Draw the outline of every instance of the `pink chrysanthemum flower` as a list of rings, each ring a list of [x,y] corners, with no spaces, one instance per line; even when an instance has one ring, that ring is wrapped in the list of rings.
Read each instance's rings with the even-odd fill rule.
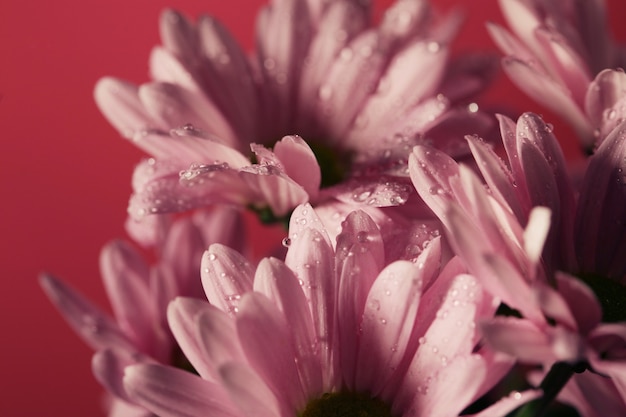
[[[134,400],[161,416],[265,416],[272,417],[356,415],[377,416],[456,416],[492,386],[512,364],[478,345],[475,321],[494,313],[493,300],[455,258],[442,267],[440,238],[435,238],[415,262],[399,261],[386,265],[380,232],[373,221],[362,212],[353,212],[347,217],[335,251],[311,205],[297,207],[291,219],[289,247],[285,263],[274,258],[263,259],[256,270],[238,253],[221,245],[212,245],[203,257],[202,269],[203,283],[209,303],[180,297],[169,305],[168,317],[171,328],[184,352],[200,376],[162,365],[143,364],[126,367],[124,386]],[[501,416],[537,393],[515,394],[479,414],[483,416]]]
[[[472,106],[453,107],[483,88],[490,76],[491,60],[473,57],[459,59],[448,69],[448,45],[460,22],[456,15],[435,19],[426,0],[399,0],[388,10],[379,26],[371,26],[369,1],[282,0],[273,1],[259,12],[255,56],[250,60],[220,23],[206,16],[193,25],[175,11],[164,12],[161,22],[162,46],[153,50],[150,65],[153,82],[138,86],[107,77],[98,83],[94,97],[105,115],[120,132],[156,159],[138,165],[133,183],[134,191],[128,212],[137,220],[148,214],[178,211],[216,203],[247,205],[272,217],[285,217],[298,203],[322,201],[330,195],[340,200],[375,206],[394,206],[405,203],[412,189],[406,178],[406,160],[413,144],[428,140],[451,152],[466,152],[467,146],[448,132],[483,130],[489,120]]]
[[[478,166],[486,182],[487,188],[470,168],[459,165],[444,153],[425,147],[416,147],[409,162],[412,178],[419,193],[442,221],[455,252],[467,263],[469,270],[508,306],[518,310],[524,318],[498,318],[483,326],[486,339],[496,348],[527,362],[540,363],[549,368],[554,363],[582,364],[599,373],[610,376],[618,388],[626,376],[626,320],[623,309],[625,267],[622,241],[626,206],[622,174],[626,153],[624,124],[620,125],[609,134],[589,161],[577,203],[560,148],[549,127],[537,115],[525,114],[515,123],[508,118],[500,117],[502,136],[510,164],[505,164],[486,143],[475,137],[467,137]],[[577,278],[556,271],[560,270],[575,274]]]
[[[184,218],[177,220],[167,227],[157,250],[157,261],[150,266],[131,245],[122,241],[115,241],[105,246],[101,253],[100,264],[103,281],[114,313],[113,318],[62,282],[50,276],[41,276],[41,286],[77,334],[98,353],[94,355],[92,366],[95,377],[114,397],[111,403],[109,416],[114,417],[151,416],[152,414],[130,400],[122,385],[123,368],[134,363],[155,362],[188,368],[188,363],[182,354],[167,325],[166,314],[168,303],[178,296],[203,297],[199,268],[202,253],[210,243],[220,242],[242,248],[240,215],[232,209],[216,208],[209,212],[198,212],[191,218]]]
[[[499,47],[507,56],[503,61],[504,70],[516,85],[535,100],[564,117],[577,132],[584,147],[591,151],[596,140],[601,139],[610,131],[605,124],[614,125],[617,110],[612,108],[615,103],[603,102],[602,98],[608,98],[616,87],[623,91],[626,84],[623,72],[606,70],[626,66],[626,53],[611,41],[608,29],[604,2],[597,0],[584,1],[570,0],[555,1],[545,0],[499,0],[500,7],[512,33],[495,24],[488,25],[491,36]],[[624,102],[617,107],[623,112]]]

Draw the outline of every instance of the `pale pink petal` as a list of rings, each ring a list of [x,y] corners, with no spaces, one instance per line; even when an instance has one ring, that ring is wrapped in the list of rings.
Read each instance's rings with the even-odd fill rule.
[[[307,299],[303,292],[304,281],[299,278],[282,262],[274,258],[265,258],[259,264],[255,275],[254,290],[262,293],[272,300],[285,316],[296,356],[297,365],[303,390],[310,395],[318,395],[323,393],[322,369],[320,365],[320,350],[327,346],[320,346],[320,341],[314,327]]]
[[[525,61],[533,59],[533,53],[520,41],[509,32],[501,26],[487,21],[486,27],[491,38],[505,55],[510,56],[514,56]]]
[[[138,87],[128,82],[110,77],[105,77],[98,81],[95,87],[94,94],[95,101],[100,110],[111,124],[119,131],[122,136],[131,139],[137,132],[153,128],[164,127],[150,117],[144,108],[138,96]],[[141,147],[148,153],[152,153],[150,148]]]
[[[594,142],[593,130],[587,118],[574,100],[570,93],[546,75],[533,66],[533,64],[516,58],[504,58],[503,63],[504,70],[517,86],[539,103],[557,112],[569,122],[576,130],[578,134],[582,139],[585,146],[589,146]]]
[[[342,224],[342,232],[337,238],[336,270],[339,277],[337,297],[337,329],[339,336],[337,342],[341,348],[340,355],[344,382],[350,387],[355,387],[356,369],[356,357],[358,345],[358,336],[362,314],[363,314],[368,293],[379,272],[384,267],[384,249],[380,232],[371,218],[361,211],[351,212]]]
[[[95,377],[107,390],[123,400],[132,402],[127,394],[123,384],[124,370],[127,366],[133,365],[139,363],[148,363],[152,361],[141,354],[114,349],[106,349],[96,352],[92,359],[92,371]]]
[[[539,363],[548,364],[552,364],[555,359],[550,340],[548,336],[544,330],[539,328],[529,320],[524,320],[513,318],[497,317],[488,322],[482,323],[481,329],[486,341],[492,348],[518,358],[521,362],[534,364]]]
[[[453,202],[453,193],[449,183],[450,178],[459,175],[459,169],[457,163],[451,158],[442,152],[423,146],[416,146],[411,154],[409,158],[409,167],[411,179],[418,193],[433,211],[438,218],[445,224],[447,223],[447,213],[449,205]]]
[[[312,207],[310,203],[305,203],[296,207],[290,216],[289,225],[289,237],[291,242],[295,242],[301,232],[303,232],[308,229],[314,229],[319,233],[319,237],[323,239],[326,245],[330,246],[332,245],[328,234],[327,229],[320,219],[317,212]],[[297,254],[308,254],[309,250],[297,250],[293,249],[292,253]],[[293,266],[289,262],[289,251],[285,262],[293,269]],[[330,259],[330,257],[324,257],[324,259]]]
[[[418,387],[408,412],[431,417],[444,417],[458,415],[471,402],[480,386],[487,372],[485,361],[478,355],[471,355],[467,354],[451,358],[450,363],[443,366],[439,365],[439,369],[430,376],[423,384]]]
[[[286,174],[303,188],[311,200],[316,198],[321,183],[321,170],[316,158],[312,150],[304,140],[298,136],[286,136],[274,145],[274,153],[283,167]]]
[[[379,39],[376,33],[372,31],[367,31],[358,36],[340,52],[339,57],[334,63],[328,74],[326,81],[321,87],[328,94],[328,99],[320,103],[318,118],[325,120],[329,130],[334,138],[341,138],[351,127],[353,122],[359,124],[355,120],[357,115],[370,95],[375,92],[386,64],[386,51],[382,50],[383,46],[379,44]]]
[[[551,224],[551,213],[549,209],[540,206],[536,206],[529,212],[527,225],[523,233],[523,243],[525,251],[531,264],[539,264],[541,261],[541,257],[544,246]]]
[[[621,71],[606,69],[597,75],[595,79],[589,84],[585,100],[585,110],[595,128],[601,128],[604,135],[608,134],[617,123],[620,118],[625,118],[625,114],[618,115],[616,110],[613,109],[620,100],[626,97],[626,74]],[[609,116],[612,109],[614,110],[613,117],[605,119],[605,113]],[[605,120],[610,126],[603,126]]]
[[[419,40],[412,43],[396,54],[382,76],[376,94],[367,99],[364,109],[360,113],[358,117],[367,119],[369,124],[377,126],[390,123],[393,119],[400,117],[405,114],[406,109],[432,95],[437,87],[444,73],[444,68],[447,58],[447,49],[431,42]]]
[[[574,100],[580,108],[583,108],[587,88],[593,77],[586,63],[562,35],[554,29],[540,27],[535,32],[536,38],[545,50],[547,59],[556,76],[568,89],[571,93]]]
[[[251,366],[267,384],[277,398],[283,403],[288,405],[294,410],[300,409],[306,404],[307,398],[300,381],[295,360],[296,354],[290,341],[290,328],[284,315],[271,301],[261,294],[251,292],[243,295],[239,307],[239,311],[236,316],[237,330],[242,347]]]
[[[139,254],[122,241],[118,241],[105,246],[101,253],[100,260],[100,268],[105,288],[119,325],[124,332],[132,337],[142,350],[149,351],[150,347],[156,342],[154,335],[158,330],[159,323],[154,323],[154,319],[157,315],[156,306],[152,301],[148,284],[149,273]]]
[[[508,204],[519,221],[525,220],[528,211],[527,200],[519,197],[520,189],[525,191],[525,187],[519,187],[516,181],[508,167],[501,158],[497,155],[492,146],[480,138],[473,136],[466,136],[468,142],[473,156],[480,171],[491,191],[500,204]]]
[[[417,314],[423,282],[423,270],[411,262],[405,261],[397,261],[383,269],[372,286],[368,295],[362,320],[356,371],[357,372],[355,389],[359,392],[366,391],[370,392],[373,396],[377,396],[388,383],[390,378],[402,360],[411,355],[416,346],[409,347],[409,339],[412,333]]]
[[[282,169],[274,165],[253,165],[248,167],[244,167],[239,173],[240,177],[245,183],[257,196],[258,201],[268,205],[271,209],[273,214],[280,217],[286,215],[292,208],[309,200],[309,196],[303,187],[287,176]]]
[[[201,258],[206,246],[200,230],[192,223],[191,219],[183,218],[173,223],[169,230],[167,238],[161,250],[161,264],[166,265],[173,273],[176,281],[174,283],[178,289],[178,295],[202,298],[203,294],[200,277],[200,271],[199,267]]]
[[[265,382],[251,369],[247,366],[236,363],[230,363],[220,367],[220,373],[222,378],[222,382],[232,401],[243,412],[236,415],[240,416],[273,417],[290,415],[283,412],[292,410],[283,410],[286,408],[276,397],[270,390]]]
[[[204,79],[211,98],[219,105],[221,111],[231,123],[239,138],[253,137],[258,121],[258,99],[253,82],[253,74],[245,51],[238,45],[236,40],[228,30],[217,20],[209,16],[200,16],[198,23],[198,33],[201,51],[210,61],[217,76],[210,77],[208,72]]]
[[[409,183],[406,179],[394,176],[380,175],[374,175],[366,177],[361,176],[357,179],[349,180],[345,181],[329,190],[337,200],[346,203],[355,203],[366,204],[371,207],[389,207],[402,205],[407,202],[411,193],[411,187]]]
[[[198,317],[204,312],[211,311],[213,307],[205,301],[182,297],[178,297],[169,304],[167,311],[167,315],[169,326],[181,350],[197,372],[205,379],[210,380],[215,376],[216,370],[210,359],[205,356],[201,340],[201,333],[198,331],[197,322]]]
[[[404,398],[412,398],[415,393],[428,395],[430,389],[437,389],[437,376],[448,368],[454,369],[454,363],[457,358],[467,358],[471,353],[476,342],[475,337],[475,319],[477,312],[482,310],[481,303],[491,300],[483,299],[482,290],[474,278],[468,275],[459,275],[450,281],[447,290],[434,318],[419,341],[419,347],[411,363],[402,388]],[[476,378],[476,390],[480,389],[481,383],[480,378]],[[474,394],[468,393],[470,399]]]
[[[242,294],[252,290],[253,278],[253,269],[249,262],[240,254],[234,250],[217,243],[211,245],[202,257],[201,268],[202,283],[208,300],[214,305],[226,312],[233,314],[237,311],[238,304]]]
[[[219,385],[208,382],[188,372],[159,365],[136,365],[125,368],[124,385],[131,399],[162,417],[204,417],[208,415],[219,417],[236,417],[240,416],[235,407],[228,397],[228,393]]]
[[[364,8],[350,1],[336,1],[329,4],[326,10],[321,17],[317,33],[313,38],[306,58],[308,65],[303,66],[299,89],[299,117],[305,118],[307,114],[314,114],[317,101],[328,99],[327,94],[328,90],[320,88],[339,52],[359,33],[365,29],[367,22],[367,18]],[[300,120],[299,125],[307,129],[315,129],[315,126],[308,126],[307,123],[312,124],[313,120]]]
[[[257,50],[259,65],[263,79],[263,108],[265,120],[271,120],[272,124],[267,124],[269,136],[281,136],[289,132],[297,106],[297,88],[300,82],[300,76],[305,56],[310,43],[311,31],[308,8],[305,2],[293,0],[284,0],[279,4],[266,6],[258,13],[256,30]]]
[[[221,366],[229,362],[235,362],[243,364],[247,364],[245,354],[238,339],[236,325],[234,319],[215,307],[204,311],[196,317],[196,330],[198,335],[202,358],[210,364],[211,375],[217,380],[220,378],[219,373]]]
[[[95,350],[118,347],[124,349],[133,350],[134,346],[132,341],[121,331],[117,324],[106,314],[78,293],[60,281],[49,275],[41,275],[39,281],[43,290],[68,323],[83,340]]]

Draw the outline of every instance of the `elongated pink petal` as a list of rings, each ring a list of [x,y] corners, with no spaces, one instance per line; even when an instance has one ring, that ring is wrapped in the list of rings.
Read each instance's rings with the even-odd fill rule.
[[[340,52],[339,57],[335,62],[328,74],[326,81],[321,88],[328,93],[329,98],[322,103],[319,110],[320,118],[324,118],[333,137],[340,138],[350,129],[353,122],[359,124],[356,120],[357,115],[363,106],[368,96],[376,91],[381,76],[387,63],[385,51],[381,51],[382,46],[376,33],[368,30],[356,38]]]
[[[409,169],[412,182],[421,198],[425,201],[439,219],[447,226],[447,211],[450,203],[453,202],[453,193],[449,182],[451,178],[459,175],[459,169],[457,163],[444,153],[428,147],[422,146],[416,146],[411,154],[409,158]]]
[[[311,30],[308,8],[305,2],[293,0],[283,0],[280,5],[270,5],[261,10],[258,16],[256,29],[259,66],[264,80],[262,93],[263,109],[266,113],[267,120],[272,120],[272,124],[267,126],[270,136],[281,136],[289,132],[297,105],[297,87],[300,82],[300,76],[306,52],[310,44]]]
[[[602,128],[604,135],[608,134],[612,129],[603,127],[605,113],[612,110],[617,102],[621,99],[626,96],[626,74],[623,72],[609,69],[605,69],[597,75],[595,79],[589,84],[585,99],[585,110],[594,126],[598,128]],[[616,121],[620,119],[619,115],[614,111],[615,115],[607,121]],[[613,128],[617,123],[610,123]]]
[[[555,359],[550,340],[545,332],[529,321],[512,318],[498,317],[481,325],[481,329],[487,343],[496,350],[504,352],[517,358],[524,363],[536,363],[551,364]]]
[[[265,258],[259,264],[255,275],[254,290],[262,293],[272,300],[285,316],[287,320],[287,324],[295,352],[300,378],[304,391],[310,395],[318,395],[323,393],[322,369],[320,365],[320,351],[327,346],[320,346],[320,341],[314,327],[311,311],[302,289],[304,282],[299,278],[282,262],[274,258]]]
[[[260,417],[273,417],[290,414],[280,412],[286,408],[269,389],[266,383],[251,369],[247,366],[236,363],[224,364],[220,369],[223,384],[233,402],[241,411],[245,415],[252,415]],[[294,410],[285,410],[288,412]]]
[[[228,393],[219,385],[208,382],[188,372],[159,365],[146,365],[136,365],[125,368],[124,385],[131,399],[160,416],[167,417],[203,417],[207,414],[218,417],[238,417],[239,413],[229,398]]]
[[[119,241],[106,246],[101,253],[100,262],[100,267],[105,287],[120,327],[147,351],[155,342],[155,333],[159,331],[158,323],[154,323],[154,319],[157,315],[156,306],[152,301],[148,284],[148,275],[147,267],[136,252],[123,242]]]
[[[205,379],[210,380],[216,375],[216,370],[210,359],[205,356],[201,340],[201,333],[198,331],[197,322],[198,317],[204,312],[212,310],[214,307],[204,301],[189,298],[179,297],[170,303],[167,311],[167,315],[169,326],[181,350],[197,372],[201,376]]]
[[[576,215],[576,252],[582,271],[605,275],[615,279],[622,279],[626,270],[626,258],[624,254],[626,250],[625,234],[626,226],[624,219],[624,207],[626,207],[626,189],[624,185],[626,168],[626,123],[622,123],[619,127],[613,130],[600,146],[594,156],[590,158],[590,162],[582,185],[581,194]]]
[[[130,83],[110,77],[105,77],[97,82],[94,92],[94,98],[100,110],[114,127],[119,131],[121,135],[129,139],[133,138],[136,132],[153,128],[164,127],[159,122],[152,119],[144,108],[138,96],[138,88]],[[150,148],[141,147],[150,154]]]
[[[258,201],[268,204],[275,216],[284,216],[294,207],[308,201],[309,197],[304,188],[290,178],[278,168],[272,165],[254,165],[249,167],[246,167],[239,172],[239,176],[258,197]]]
[[[196,325],[199,337],[203,358],[210,363],[212,372],[217,380],[219,377],[219,371],[221,366],[229,362],[235,362],[243,364],[248,364],[245,355],[238,338],[235,320],[222,311],[216,308],[212,308],[204,311],[196,317]]]
[[[240,298],[245,293],[252,290],[253,276],[253,271],[252,267],[246,259],[239,253],[223,245],[215,243],[211,245],[203,256],[201,264],[201,270],[202,282],[207,298],[211,303],[224,311],[232,314],[237,311]]]
[[[312,150],[304,140],[298,136],[286,136],[274,145],[274,153],[284,168],[285,173],[305,190],[311,200],[316,198],[321,183],[321,169]]]
[[[587,118],[574,100],[570,93],[545,74],[541,72],[530,63],[514,58],[505,58],[503,61],[503,68],[507,74],[519,88],[538,102],[543,105],[554,110],[567,120],[576,130],[579,135],[582,139],[585,146],[590,146],[594,141],[593,130]]]
[[[81,338],[95,350],[117,347],[130,350],[134,349],[133,343],[120,329],[110,317],[78,293],[60,281],[49,275],[41,275],[39,279],[41,287],[68,323]]]
[[[384,268],[372,286],[368,295],[361,323],[361,330],[356,370],[356,391],[368,391],[376,397],[389,382],[390,377],[404,358],[410,356],[415,346],[408,348],[409,341],[415,322],[423,283],[422,278],[422,270],[417,265],[407,261],[398,261]]]
[[[367,22],[367,18],[364,8],[354,2],[348,1],[336,1],[330,3],[321,17],[317,34],[312,38],[307,57],[308,65],[303,66],[299,89],[299,110],[298,115],[300,119],[298,125],[307,130],[316,129],[315,122],[323,121],[306,119],[315,119],[317,102],[329,99],[331,90],[321,87],[332,65],[340,52],[354,37],[365,29]]]
[[[127,394],[123,384],[124,369],[129,366],[140,363],[148,363],[152,362],[149,358],[142,355],[137,352],[129,352],[117,349],[106,349],[96,352],[92,359],[92,371],[95,377],[107,390],[123,400],[132,402]]]
[[[239,311],[236,316],[237,330],[242,347],[251,366],[266,383],[281,403],[286,404],[293,410],[301,409],[306,403],[306,396],[299,378],[295,360],[296,356],[290,340],[290,329],[284,314],[262,294],[251,292],[243,295],[239,307]],[[268,334],[273,336],[268,338]]]
[[[419,415],[438,417],[458,415],[475,396],[476,391],[478,390],[487,371],[485,361],[478,355],[472,355],[468,354],[451,358],[449,365],[442,368],[437,372],[432,374],[429,379],[419,386],[413,400],[409,411]]]
[[[367,119],[369,124],[376,125],[386,124],[397,117],[403,116],[408,108],[428,97],[432,96],[442,78],[447,57],[447,49],[431,41],[418,40],[412,43],[396,54],[382,76],[377,92],[369,98],[359,116]]]

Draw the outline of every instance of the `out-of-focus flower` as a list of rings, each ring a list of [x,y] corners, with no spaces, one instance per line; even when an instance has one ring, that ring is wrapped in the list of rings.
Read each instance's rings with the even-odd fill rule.
[[[408,154],[415,143],[428,142],[451,153],[467,153],[467,145],[452,132],[483,132],[490,119],[476,110],[476,106],[457,106],[482,89],[491,77],[492,60],[475,56],[457,59],[448,69],[448,45],[460,25],[457,14],[436,19],[425,0],[399,0],[388,10],[377,28],[370,24],[370,3],[357,0],[317,1],[287,0],[273,2],[261,10],[257,22],[257,47],[250,61],[219,21],[202,16],[194,26],[174,10],[165,12],[161,20],[162,46],[154,49],[150,64],[153,81],[138,87],[109,77],[100,81],[95,90],[96,100],[106,117],[121,133],[154,158],[141,163],[136,170],[129,213],[138,220],[151,213],[178,211],[216,203],[247,205],[272,217],[285,217],[298,203],[322,201],[331,196],[343,201],[380,207],[404,204],[412,190],[405,174]]]
[[[170,301],[179,296],[203,298],[199,267],[202,254],[209,244],[219,242],[243,249],[240,216],[236,211],[224,208],[215,208],[210,212],[197,212],[194,216],[178,219],[167,228],[156,253],[157,261],[150,266],[131,245],[122,241],[115,241],[105,246],[101,253],[100,264],[103,281],[114,313],[113,318],[62,282],[48,275],[42,276],[41,285],[51,300],[72,327],[84,341],[96,351],[92,363],[93,372],[102,385],[115,397],[111,403],[110,417],[153,415],[129,399],[122,385],[123,368],[134,363],[161,363],[184,367],[188,365],[168,327],[166,317],[167,307]]]
[[[518,87],[535,100],[564,117],[576,130],[584,147],[589,151],[593,150],[594,142],[602,140],[615,124],[615,120],[624,116],[624,102],[617,103],[597,99],[612,97],[614,91],[619,90],[621,97],[625,97],[626,76],[620,71],[609,70],[626,66],[626,53],[610,39],[604,2],[600,0],[583,1],[571,0],[556,1],[544,0],[499,0],[500,7],[512,33],[494,23],[488,25],[491,36],[506,56],[503,60],[503,67],[511,79]]]
[[[477,344],[476,321],[494,313],[493,300],[457,259],[441,265],[440,238],[435,238],[415,262],[399,261],[386,265],[381,235],[374,222],[362,212],[354,212],[347,216],[334,251],[322,224],[310,205],[296,207],[291,219],[288,250],[285,262],[272,258],[262,260],[255,272],[242,255],[221,245],[213,244],[203,256],[202,278],[209,303],[180,297],[170,304],[168,317],[171,328],[184,352],[200,376],[157,364],[140,364],[125,368],[124,386],[133,399],[160,416],[292,416],[343,415],[336,410],[347,409],[351,415],[404,416],[456,416],[497,382],[512,364]],[[531,391],[513,395],[479,414],[483,416],[500,416],[538,394]]]
[[[626,322],[623,308],[624,290],[624,248],[622,244],[626,202],[622,174],[626,149],[623,124],[612,131],[590,159],[577,204],[560,149],[549,127],[536,115],[524,114],[516,124],[508,118],[500,117],[502,136],[510,164],[504,163],[487,144],[474,137],[468,137],[476,162],[487,184],[483,185],[474,172],[439,151],[417,146],[409,162],[412,178],[419,193],[442,221],[455,252],[467,263],[469,271],[484,282],[487,288],[525,318],[501,317],[483,325],[484,335],[492,346],[527,362],[541,363],[549,368],[554,362],[567,362],[573,366],[582,362],[593,371],[610,376],[619,389],[626,376]],[[577,276],[569,276],[557,271],[565,271]]]

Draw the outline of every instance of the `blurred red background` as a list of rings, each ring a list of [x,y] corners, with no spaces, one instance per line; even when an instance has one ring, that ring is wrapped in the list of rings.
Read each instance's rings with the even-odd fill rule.
[[[124,236],[123,225],[132,169],[142,155],[114,131],[99,113],[92,99],[93,84],[102,76],[113,75],[139,83],[147,80],[147,62],[151,47],[159,43],[157,25],[159,13],[166,7],[174,7],[192,17],[207,12],[224,20],[246,48],[251,49],[255,14],[264,0],[186,0],[174,2],[163,0],[101,1],[57,0],[53,2],[28,2],[4,0],[0,6],[0,136],[3,140],[0,155],[0,266],[0,294],[2,298],[0,321],[0,416],[102,416],[102,391],[91,375],[90,366],[91,351],[75,336],[40,290],[36,277],[43,271],[52,272],[103,306],[107,306],[98,271],[98,256],[101,246],[110,239]],[[501,21],[495,0],[432,0],[436,7],[444,10],[455,6],[467,6],[468,20],[456,49],[494,50],[482,24],[486,20]],[[550,120],[550,113],[536,106],[501,77],[490,100],[505,97],[515,100],[520,109],[541,112]],[[610,1],[614,29],[626,10],[623,0]],[[555,123],[557,136],[570,134],[565,127]],[[376,1],[377,10],[392,1]],[[626,30],[623,26],[619,37],[626,40]]]

